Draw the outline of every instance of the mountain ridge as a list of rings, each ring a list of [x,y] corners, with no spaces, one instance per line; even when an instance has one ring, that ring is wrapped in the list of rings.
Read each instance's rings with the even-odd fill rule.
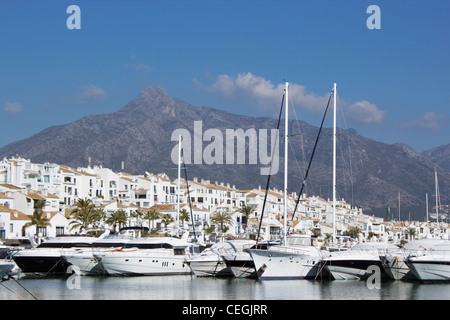
[[[119,171],[124,160],[125,171],[134,174],[142,174],[146,171],[157,173],[166,171],[172,179],[176,178],[176,166],[171,159],[171,153],[177,142],[170,139],[175,129],[187,129],[193,137],[194,121],[202,121],[203,134],[207,129],[217,129],[224,134],[226,129],[263,129],[276,129],[277,119],[239,115],[205,106],[193,106],[181,100],[169,97],[163,88],[149,86],[139,93],[137,97],[114,113],[86,116],[68,124],[49,127],[25,139],[17,141],[0,148],[0,156],[7,157],[18,155],[36,162],[53,162],[74,167],[87,166],[90,156],[93,165],[101,165]],[[386,144],[361,136],[353,129],[345,130],[339,129],[343,139],[342,150],[350,150],[351,163],[344,163],[344,157],[338,164],[339,196],[368,210],[397,206],[400,191],[403,206],[424,207],[425,193],[432,194],[434,189],[434,169],[437,168],[441,187],[442,203],[448,203],[450,173],[423,155],[416,152],[404,143]],[[260,176],[261,163],[249,165],[247,151],[245,164],[196,164],[188,165],[189,178],[198,177],[214,181],[228,182],[242,189],[266,185],[267,176]],[[289,192],[298,192],[304,174],[302,170],[308,162],[318,130],[319,129],[303,121],[290,120],[289,129],[291,147],[289,151]],[[331,169],[330,128],[324,128],[308,180],[306,192],[310,195],[320,195],[325,198],[330,197]],[[279,149],[279,172],[272,177],[271,187],[283,188],[284,142],[281,138]],[[203,149],[212,142],[203,141]],[[353,168],[346,174],[347,167]],[[250,146],[246,140],[246,150]]]

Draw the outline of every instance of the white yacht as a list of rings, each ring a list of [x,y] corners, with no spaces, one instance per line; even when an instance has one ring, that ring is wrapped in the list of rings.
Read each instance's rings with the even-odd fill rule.
[[[186,260],[190,268],[195,275],[201,277],[232,277],[233,273],[230,267],[228,267],[222,257],[225,256],[234,256],[243,250],[245,245],[253,244],[256,241],[244,240],[232,240],[230,241],[225,241],[216,243],[195,256],[193,256]]]
[[[227,267],[232,271],[233,277],[238,278],[257,278],[257,275],[254,263],[252,258],[248,251],[250,249],[266,249],[271,246],[280,244],[280,240],[270,240],[262,242],[256,243],[253,240],[251,244],[244,244],[243,249],[230,254],[225,254],[221,256]]]
[[[61,258],[61,255],[77,248],[86,248],[91,246],[92,242],[98,239],[92,236],[80,235],[74,236],[60,236],[47,240],[43,242],[35,248],[21,250],[14,254],[13,259],[22,272],[27,273],[44,273],[61,274],[65,273],[67,266]]]
[[[392,280],[408,280],[417,279],[417,278],[406,263],[406,259],[411,255],[416,255],[419,250],[425,250],[430,248],[437,244],[444,243],[445,240],[434,238],[427,239],[423,239],[415,240],[409,242],[402,247],[396,250],[389,250],[384,252],[380,254],[380,258],[385,272]]]
[[[64,252],[61,256],[66,266],[72,265],[78,268],[75,272],[78,272],[79,275],[95,275],[93,276],[105,275],[106,272],[99,263],[98,259],[93,255],[96,254],[98,255],[104,252],[121,248],[133,238],[125,235],[110,235],[100,239],[98,239],[91,244],[90,248],[76,248],[72,250]]]
[[[303,279],[314,278],[318,274],[321,260],[321,251],[315,242],[314,244],[315,239],[309,235],[290,235],[286,240],[286,245],[275,245],[265,249],[250,249],[246,250],[252,257],[257,275],[259,279]]]
[[[7,274],[16,266],[14,262],[12,261],[2,260],[4,261],[0,261],[0,280]]]
[[[367,270],[370,266],[374,265],[379,267],[381,272],[383,269],[381,263],[380,254],[388,250],[398,250],[398,246],[386,243],[370,242],[355,245],[354,247],[348,250],[331,252],[327,253],[323,258],[324,268],[337,280],[356,280],[369,278],[368,277],[373,274]]]
[[[185,260],[198,249],[198,246],[181,239],[168,237],[150,237],[132,240],[126,243],[123,248],[111,250],[100,253],[94,253],[94,256],[98,261],[101,267],[106,271],[107,275],[115,276],[130,275],[173,275],[190,274],[191,272]]]
[[[422,281],[450,281],[450,243],[446,241],[428,248],[420,250],[408,256],[405,261],[408,266],[417,278]]]

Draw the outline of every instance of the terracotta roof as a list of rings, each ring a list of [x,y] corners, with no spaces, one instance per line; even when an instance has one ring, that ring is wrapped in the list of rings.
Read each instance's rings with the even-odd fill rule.
[[[17,210],[13,209],[11,209],[10,212],[10,219],[13,220],[31,220],[31,218],[27,215]]]

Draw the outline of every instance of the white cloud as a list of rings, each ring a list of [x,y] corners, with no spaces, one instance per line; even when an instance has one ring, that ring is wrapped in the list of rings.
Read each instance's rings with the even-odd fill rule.
[[[381,123],[384,119],[385,115],[385,111],[378,109],[376,105],[371,103],[367,101],[359,101],[354,103],[345,109],[346,115],[350,120],[357,123],[368,124],[374,124]]]
[[[23,111],[23,107],[21,103],[17,102],[9,102],[5,103],[4,111],[11,114],[15,114],[22,113]]]
[[[284,83],[274,84],[270,81],[248,72],[246,73],[240,73],[235,77],[224,74],[218,76],[215,83],[208,87],[203,85],[202,87],[213,93],[215,93],[229,100],[245,99],[251,101],[264,109],[273,109],[278,108],[285,85]],[[320,96],[313,93],[307,93],[305,87],[298,84],[290,83],[289,90],[289,97],[294,106],[303,108],[313,112],[322,112],[325,108],[328,95]],[[194,83],[199,84],[198,80],[194,79]]]
[[[440,122],[448,118],[450,118],[446,115],[442,114],[438,114],[434,112],[426,112],[422,118],[411,121],[403,124],[404,127],[419,128],[427,130],[435,131],[440,129],[441,127]]]
[[[133,69],[137,71],[141,71],[145,73],[146,73],[153,70],[153,67],[145,64],[141,62],[137,62],[136,59],[136,55],[134,54],[131,55],[131,60],[133,63],[124,65],[125,68],[129,68]]]
[[[95,85],[92,84],[79,87],[79,91],[80,91],[77,96],[71,97],[63,98],[60,100],[72,103],[81,104],[90,103],[88,102],[102,100],[106,98],[107,94],[104,89],[100,88]]]
[[[231,100],[245,99],[267,110],[278,108],[285,85],[284,83],[276,84],[271,83],[271,81],[249,73],[240,73],[235,77],[224,74],[217,77],[215,82],[209,86],[202,85],[197,79],[193,79],[193,82],[200,87],[213,93],[218,94],[226,99]],[[314,113],[322,114],[326,106],[329,96],[329,92],[323,95],[319,95],[312,92],[308,92],[305,86],[300,84],[290,83],[289,88],[289,98],[295,107],[299,107],[309,112]],[[382,122],[385,116],[385,111],[378,109],[376,105],[366,101],[358,101],[349,106],[343,108],[350,120],[356,123],[370,124],[374,124]]]
[[[152,70],[154,69],[150,66],[146,65],[142,63],[135,63],[137,64],[132,64],[131,67],[138,71],[140,71],[147,72]]]
[[[92,84],[89,85],[81,87],[82,91],[78,97],[82,100],[101,100],[105,98],[106,98],[106,93],[103,89],[96,86]]]

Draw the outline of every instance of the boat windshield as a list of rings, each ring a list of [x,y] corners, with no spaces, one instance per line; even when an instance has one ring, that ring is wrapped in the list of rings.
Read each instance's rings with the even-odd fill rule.
[[[310,246],[312,245],[310,237],[288,237],[287,240],[287,244],[290,245],[297,245]]]
[[[40,248],[78,248],[83,247],[81,248],[91,247],[92,245],[91,243],[81,242],[77,243],[71,242],[43,242],[37,247]]]
[[[171,244],[167,243],[128,243],[123,246],[124,249],[129,248],[148,249],[158,249],[162,248],[167,249],[172,249],[173,247]]]

